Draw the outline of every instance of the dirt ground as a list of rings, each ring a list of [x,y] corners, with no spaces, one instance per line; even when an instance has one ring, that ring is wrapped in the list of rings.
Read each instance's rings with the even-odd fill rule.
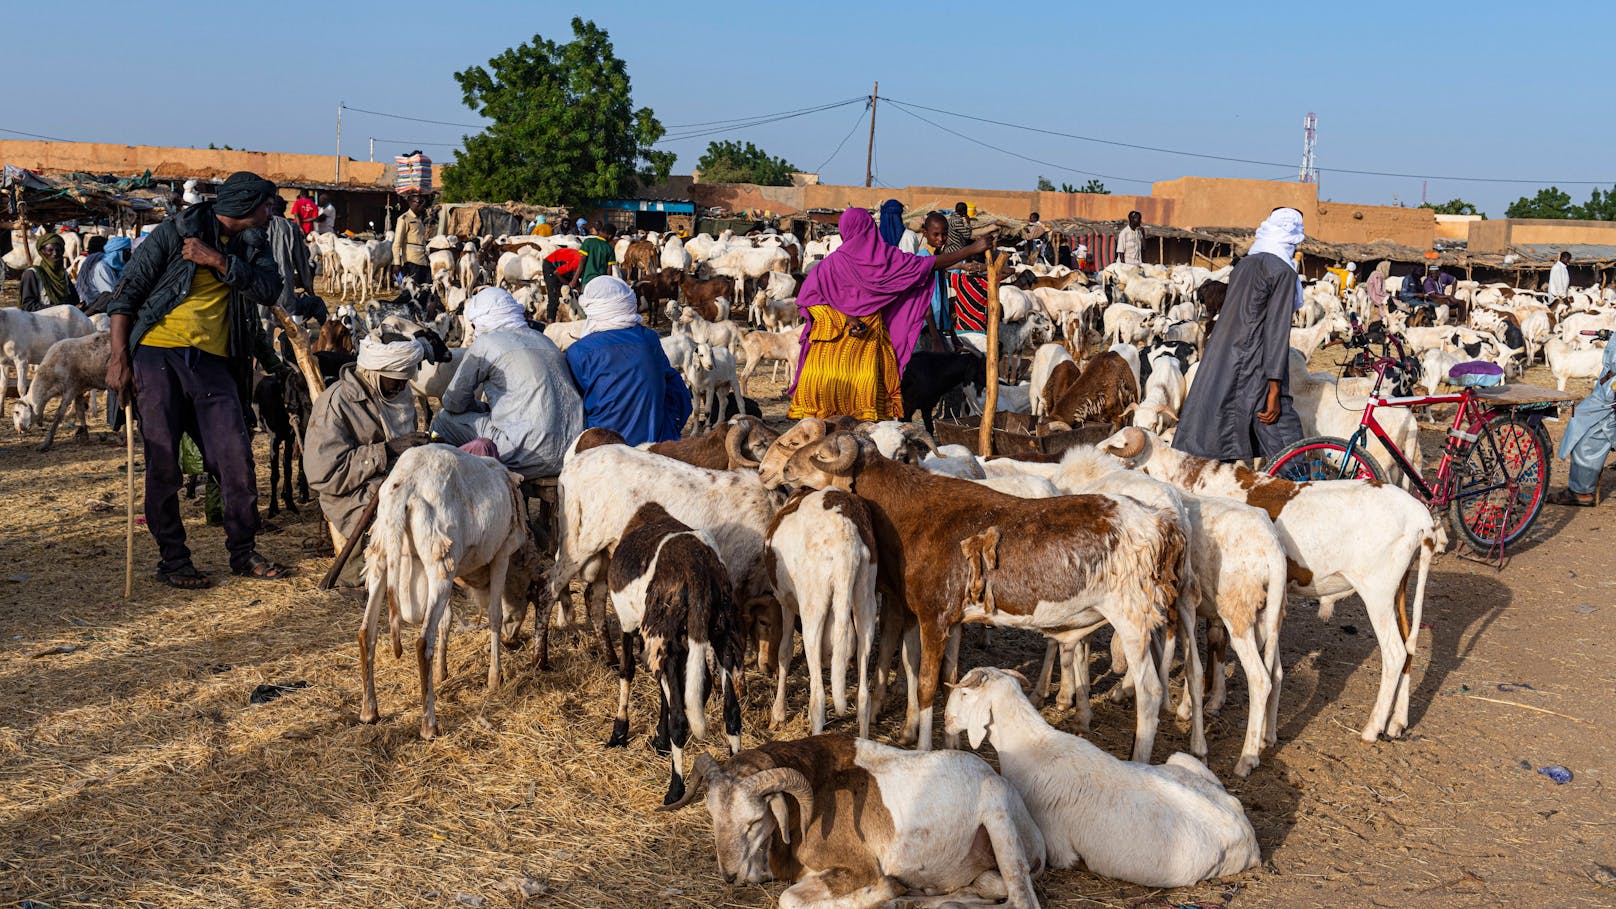
[[[0,454],[0,798],[0,904],[43,906],[769,906],[783,885],[726,886],[716,869],[706,811],[657,812],[668,768],[645,744],[655,705],[646,677],[638,679],[630,747],[606,751],[617,680],[581,638],[560,634],[553,672],[537,674],[523,654],[507,656],[504,687],[487,692],[485,633],[469,627],[453,639],[450,682],[439,697],[440,740],[418,740],[419,695],[413,660],[378,659],[379,725],[360,726],[355,600],[314,589],[331,556],[312,503],[259,540],[266,554],[298,565],[299,577],[282,584],[228,578],[221,531],[203,525],[200,500],[183,506],[198,564],[223,582],[202,594],[168,590],[151,579],[156,547],[137,527],[134,599],[123,603],[124,449],[96,420],[90,442],[65,434],[51,453],[34,451],[42,432],[13,437],[7,414]],[[1265,857],[1261,868],[1212,884],[1162,893],[1071,871],[1046,874],[1037,890],[1047,906],[1611,906],[1616,898],[1616,676],[1605,648],[1616,633],[1616,581],[1609,572],[1616,502],[1589,511],[1550,507],[1503,572],[1446,554],[1434,566],[1415,668],[1409,735],[1367,746],[1356,737],[1376,694],[1380,657],[1360,606],[1348,599],[1328,625],[1295,600],[1281,638],[1285,673],[1278,744],[1248,780],[1232,777],[1246,715],[1243,678],[1232,678],[1228,707],[1209,723],[1210,766],[1247,808]],[[1103,700],[1109,678],[1097,683],[1092,739],[1113,754],[1127,753],[1132,710]],[[999,632],[991,657],[967,636],[966,661],[1036,670],[1037,640]],[[772,686],[752,670],[745,698],[746,746],[765,741]],[[798,670],[783,738],[805,734],[806,683]],[[1184,729],[1164,721],[1155,759],[1188,745]],[[307,683],[266,704],[248,705],[255,687]],[[875,736],[890,742],[902,721],[890,708]],[[1564,786],[1535,771],[1557,763],[1575,774]],[[1071,715],[1049,710],[1049,721],[1071,729]]]

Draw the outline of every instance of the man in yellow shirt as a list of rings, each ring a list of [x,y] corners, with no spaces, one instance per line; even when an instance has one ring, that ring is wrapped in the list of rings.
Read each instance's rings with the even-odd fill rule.
[[[179,509],[181,434],[189,434],[201,448],[206,469],[219,480],[230,569],[237,575],[270,580],[287,577],[293,570],[267,560],[254,549],[258,521],[256,476],[246,415],[254,358],[271,369],[281,368],[260,325],[259,306],[274,303],[282,281],[264,233],[275,190],[274,183],[247,172],[236,172],[221,185],[214,201],[196,204],[159,225],[135,251],[106,310],[111,318],[111,353],[107,383],[125,401],[134,400],[141,423],[146,462],[145,495],[147,524],[160,548],[157,580],[181,589],[200,589],[212,583],[192,562]]]
[[[427,201],[424,195],[418,192],[411,192],[406,197],[407,210],[395,221],[395,234],[393,244],[393,262],[400,272],[401,278],[410,278],[420,287],[430,289],[432,280],[426,244],[428,233],[424,217]]]

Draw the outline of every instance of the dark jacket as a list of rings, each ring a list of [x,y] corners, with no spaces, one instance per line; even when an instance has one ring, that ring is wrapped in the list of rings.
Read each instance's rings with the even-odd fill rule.
[[[184,239],[196,236],[226,256],[227,266],[220,280],[231,288],[227,316],[229,333],[228,360],[244,401],[249,400],[254,357],[269,370],[281,365],[258,318],[258,306],[274,304],[281,288],[280,274],[263,231],[254,229],[242,232],[221,248],[218,223],[210,203],[200,203],[163,222],[135,248],[106,311],[111,315],[129,315],[135,320],[128,348],[133,352],[145,334],[187,297],[197,266],[182,257]]]

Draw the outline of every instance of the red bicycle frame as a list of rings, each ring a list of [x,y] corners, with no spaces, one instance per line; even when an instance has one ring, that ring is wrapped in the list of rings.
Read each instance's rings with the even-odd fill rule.
[[[1393,361],[1384,357],[1375,364],[1377,375],[1375,390],[1364,409],[1358,429],[1349,441],[1348,452],[1362,445],[1367,434],[1373,434],[1381,443],[1404,474],[1409,477],[1421,499],[1436,508],[1449,504],[1450,476],[1454,457],[1463,453],[1463,447],[1475,441],[1482,426],[1491,415],[1492,409],[1479,404],[1474,391],[1469,389],[1453,394],[1385,397],[1378,394],[1385,370]],[[1412,464],[1374,417],[1376,407],[1389,406],[1410,408],[1436,404],[1458,404],[1438,468],[1434,490],[1426,481],[1421,470]],[[1344,459],[1342,467],[1343,478],[1351,459]]]

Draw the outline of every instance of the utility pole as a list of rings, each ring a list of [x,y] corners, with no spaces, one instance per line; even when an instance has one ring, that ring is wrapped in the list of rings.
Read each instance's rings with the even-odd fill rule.
[[[870,101],[870,119],[869,138],[867,148],[866,175],[864,184],[867,189],[872,185],[873,146],[875,135],[875,128],[876,108],[878,100],[878,80],[873,85]]]
[[[369,148],[368,161],[374,163],[374,143],[375,141],[374,137],[369,137]]]
[[[340,183],[341,161],[341,124],[343,104],[339,99],[339,104],[337,109],[336,134],[335,178],[334,183]]]

